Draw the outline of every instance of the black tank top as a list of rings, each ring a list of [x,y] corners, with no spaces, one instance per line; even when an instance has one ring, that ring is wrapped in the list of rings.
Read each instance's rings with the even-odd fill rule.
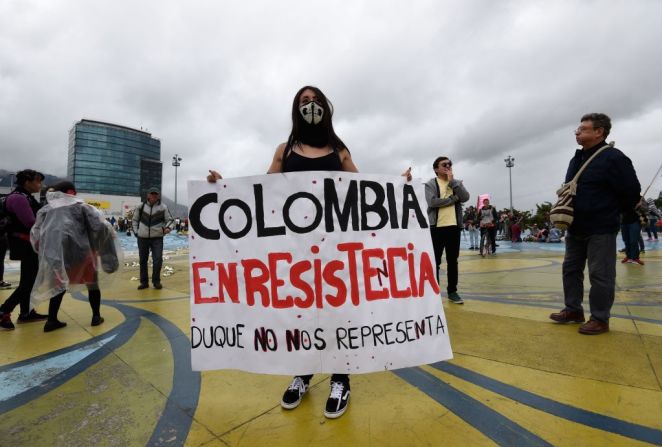
[[[291,150],[287,154],[287,149],[282,164],[282,172],[316,171],[342,171],[342,166],[339,154],[336,150],[324,156],[313,158],[303,156]]]

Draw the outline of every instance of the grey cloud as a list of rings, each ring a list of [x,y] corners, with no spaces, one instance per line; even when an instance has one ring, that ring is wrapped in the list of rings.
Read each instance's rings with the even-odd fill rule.
[[[507,204],[507,173],[502,158],[511,153],[517,160],[513,175],[515,205],[527,208],[552,197],[574,150],[573,130],[583,112],[602,110],[614,118],[614,136],[633,160],[642,177],[651,177],[658,163],[649,156],[662,106],[659,84],[662,71],[657,44],[662,36],[656,19],[662,15],[662,5],[652,0],[633,2],[492,2],[473,1],[373,2],[199,2],[189,5],[173,1],[119,2],[90,5],[73,2],[3,2],[0,6],[0,168],[15,169],[29,165],[60,175],[66,172],[67,131],[75,121],[85,117],[148,129],[162,141],[165,195],[174,194],[172,156],[176,152],[185,158],[179,171],[179,202],[185,193],[184,179],[201,179],[209,168],[219,169],[228,177],[265,173],[276,146],[289,135],[291,98],[301,85],[314,84],[325,90],[335,106],[335,126],[362,171],[398,174],[410,165],[423,179],[433,175],[429,163],[440,154],[450,155],[472,194],[491,191],[499,204]]]

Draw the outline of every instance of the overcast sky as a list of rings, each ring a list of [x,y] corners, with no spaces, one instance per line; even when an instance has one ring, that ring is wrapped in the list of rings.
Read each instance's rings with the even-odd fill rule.
[[[537,202],[552,201],[576,147],[573,132],[584,112],[606,112],[613,120],[611,140],[632,159],[644,189],[661,163],[662,83],[662,2],[654,0],[610,1],[271,1],[57,1],[0,0],[0,169],[35,168],[56,175],[66,175],[68,129],[79,119],[87,118],[147,129],[162,142],[164,195],[174,196],[174,170],[170,161],[175,152],[183,158],[179,173],[179,202],[185,201],[186,179],[202,179],[210,167],[229,177],[265,174],[276,146],[285,140],[290,131],[292,98],[300,86],[311,84],[320,87],[335,105],[334,125],[362,172],[399,174],[411,165],[415,176],[427,179],[433,176],[431,164],[436,156],[447,155],[454,161],[454,170],[472,195],[489,192],[498,208],[509,206],[507,154],[516,158],[512,173],[514,207],[532,210]],[[656,197],[662,185],[659,178],[648,195]]]

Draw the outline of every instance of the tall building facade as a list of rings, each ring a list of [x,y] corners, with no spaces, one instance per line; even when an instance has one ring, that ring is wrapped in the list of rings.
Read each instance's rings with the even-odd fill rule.
[[[69,143],[67,175],[75,184],[79,192],[109,195],[144,197],[147,190],[151,187],[161,188],[162,179],[161,142],[145,131],[109,123],[84,119],[74,124],[69,133]]]

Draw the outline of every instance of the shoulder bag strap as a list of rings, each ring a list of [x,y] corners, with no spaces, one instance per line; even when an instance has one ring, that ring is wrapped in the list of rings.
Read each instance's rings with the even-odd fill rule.
[[[605,145],[596,151],[583,165],[579,170],[574,177],[571,182],[576,183],[578,179],[583,172],[592,160],[604,150],[610,147],[614,147],[614,142],[610,142],[610,143]]]

